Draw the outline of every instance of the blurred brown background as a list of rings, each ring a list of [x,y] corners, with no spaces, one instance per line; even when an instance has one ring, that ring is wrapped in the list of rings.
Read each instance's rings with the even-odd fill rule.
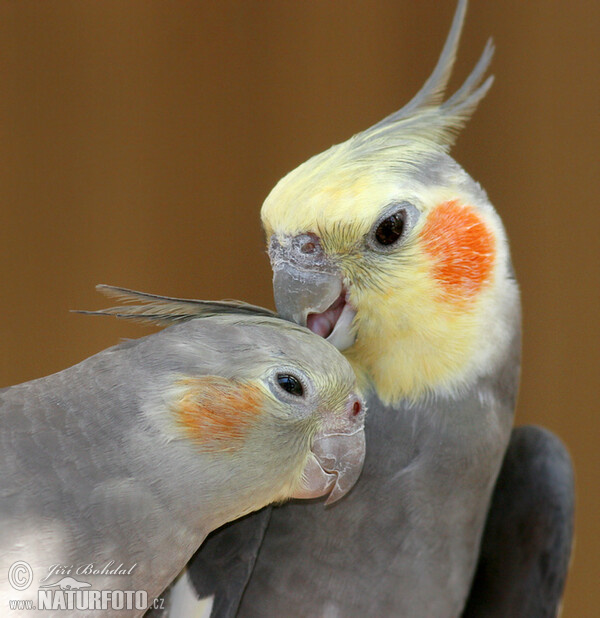
[[[147,328],[68,313],[69,309],[105,306],[93,285],[104,282],[170,295],[210,298],[236,297],[272,307],[269,269],[258,218],[260,204],[278,178],[309,156],[349,137],[402,105],[417,91],[434,65],[451,22],[455,0],[407,0],[287,2],[80,1],[4,2],[0,5],[0,282],[1,386],[31,379],[62,369],[124,338],[152,332]],[[577,545],[563,615],[569,617],[598,616],[600,541],[600,422],[598,418],[599,217],[599,56],[600,6],[599,2],[471,0],[453,85],[458,85],[472,67],[488,36],[493,35],[498,49],[492,66],[497,81],[459,141],[453,154],[487,190],[508,228],[523,294],[525,355],[518,421],[541,423],[556,431],[569,446],[575,460],[578,486]]]

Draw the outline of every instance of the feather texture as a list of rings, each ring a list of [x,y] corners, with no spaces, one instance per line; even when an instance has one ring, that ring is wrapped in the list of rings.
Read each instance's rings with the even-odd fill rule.
[[[444,95],[454,64],[467,6],[467,0],[460,0],[453,21],[450,31],[436,66],[420,91],[403,107],[352,138],[353,148],[358,151],[377,149],[376,143],[388,147],[392,144],[398,145],[407,141],[423,142],[433,149],[446,152],[453,145],[457,133],[462,128],[493,83],[492,75],[481,83],[491,61],[494,49],[491,39],[487,43],[481,56],[474,69],[456,93],[444,102]]]
[[[128,304],[94,311],[78,310],[74,312],[89,315],[108,315],[123,319],[127,319],[166,326],[174,323],[187,321],[196,318],[203,318],[223,314],[236,314],[242,316],[252,316],[275,317],[274,311],[236,300],[209,301],[192,299],[183,299],[152,294],[104,284],[98,284],[95,289],[110,298],[116,298],[124,303],[142,303],[140,304]]]

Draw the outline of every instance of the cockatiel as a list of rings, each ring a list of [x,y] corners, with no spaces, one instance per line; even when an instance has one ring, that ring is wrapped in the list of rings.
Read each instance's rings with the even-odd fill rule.
[[[515,430],[508,450],[519,378],[520,356],[520,302],[505,231],[484,190],[447,154],[455,136],[490,87],[492,78],[483,79],[493,52],[491,42],[461,88],[445,102],[442,97],[452,68],[467,3],[461,0],[438,64],[420,92],[405,107],[365,131],[311,159],[284,177],[267,197],[261,212],[272,264],[275,301],[279,315],[309,327],[344,351],[363,387],[370,390],[366,423],[367,455],[362,477],[344,501],[324,510],[317,505],[291,504],[273,510],[262,544],[243,548],[250,561],[259,553],[238,611],[239,617],[457,617],[463,612],[475,573],[490,500],[504,456],[508,452],[494,498],[467,615],[492,616],[554,616],[562,594],[571,546],[573,507],[573,480],[569,457],[559,441],[546,431],[532,427]],[[232,555],[241,538],[234,525],[213,535],[187,571],[200,596],[210,597],[214,617],[234,614],[241,590],[226,580],[227,565],[216,566],[225,581],[206,581],[207,551],[214,561],[223,546]],[[253,517],[261,531],[267,523],[262,514]]]
[[[70,566],[69,576],[96,590],[144,590],[151,604],[176,576],[212,529],[275,501],[329,495],[328,501],[335,501],[348,491],[359,475],[364,456],[364,407],[356,389],[356,378],[344,357],[330,344],[303,328],[274,317],[270,311],[239,303],[193,302],[193,314],[204,318],[187,321],[152,297],[150,308],[123,307],[115,312],[125,316],[180,323],[155,334],[109,348],[60,373],[0,390],[0,531],[1,615],[9,615],[9,600],[35,598],[39,584],[62,585],[46,578],[52,565]],[[12,564],[23,562],[32,568],[33,587],[20,593],[6,579]],[[92,563],[98,569],[112,562],[132,571],[126,575],[91,575],[77,568]],[[96,615],[141,615],[146,608],[134,605],[127,611],[109,606]],[[149,299],[143,294],[115,290],[134,298]],[[59,610],[56,615],[83,615]],[[191,305],[179,302],[176,311]]]

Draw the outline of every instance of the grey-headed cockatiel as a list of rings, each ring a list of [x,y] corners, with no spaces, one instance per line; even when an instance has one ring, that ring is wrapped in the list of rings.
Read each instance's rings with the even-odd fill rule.
[[[193,302],[193,315],[205,317],[188,321],[156,301],[150,306],[153,321],[184,321],[161,332],[109,348],[57,374],[0,390],[0,616],[27,614],[17,609],[11,613],[9,601],[32,599],[37,602],[37,588],[88,588],[110,590],[146,591],[146,597],[132,597],[128,607],[110,605],[92,615],[141,616],[140,598],[151,603],[171,583],[210,531],[267,504],[292,497],[309,498],[329,494],[328,502],[338,499],[356,482],[364,457],[364,407],[356,389],[356,378],[347,361],[333,346],[305,329],[273,316],[272,312],[240,303]],[[55,601],[46,601],[44,616],[84,615]],[[94,574],[85,566],[92,564],[96,570],[109,565],[129,572],[122,574]],[[117,289],[118,293],[148,300],[147,296]],[[135,306],[116,311],[133,318]],[[29,566],[30,587],[20,591]],[[180,605],[175,614],[189,615]],[[180,302],[177,309],[191,306]]]
[[[282,507],[263,512],[215,533],[190,564],[188,576],[200,597],[209,597],[214,616],[234,616],[247,576],[248,582],[237,614],[242,617],[457,617],[465,608],[468,616],[553,616],[557,612],[565,580],[572,540],[573,480],[569,455],[553,434],[531,426],[511,431],[518,387],[520,360],[520,302],[505,231],[484,190],[447,154],[458,132],[490,87],[492,80],[483,78],[493,52],[489,43],[471,75],[451,98],[443,100],[464,19],[466,0],[460,0],[446,44],[432,76],[409,104],[367,130],[309,160],[280,180],[261,209],[274,275],[274,296],[279,315],[307,326],[343,350],[364,387],[370,390],[366,423],[367,456],[361,479],[344,500],[324,510],[321,505],[291,504]]]

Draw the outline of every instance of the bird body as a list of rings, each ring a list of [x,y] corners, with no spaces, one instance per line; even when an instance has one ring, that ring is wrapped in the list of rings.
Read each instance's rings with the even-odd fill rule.
[[[213,315],[179,324],[153,335],[117,345],[57,374],[0,390],[0,570],[5,574],[15,562],[23,561],[31,566],[33,581],[49,584],[47,574],[66,574],[93,584],[94,589],[145,590],[150,603],[172,582],[211,530],[272,502],[295,497],[313,497],[340,490],[337,484],[352,464],[357,477],[363,456],[362,406],[355,390],[355,377],[340,353],[311,333],[271,316],[235,314],[235,309],[229,314]],[[9,599],[28,598],[32,590],[21,593],[2,583],[3,609]],[[126,574],[93,573],[108,564],[121,565]],[[346,444],[355,448],[338,472],[333,457],[344,461]],[[142,615],[140,608],[131,608],[125,615]],[[331,453],[321,446],[337,444]],[[316,347],[320,352],[317,360],[311,359]],[[101,615],[112,615],[109,606]]]
[[[481,186],[448,154],[456,136],[491,86],[492,77],[484,77],[494,49],[489,41],[465,84],[445,100],[444,93],[453,66],[467,3],[459,0],[450,32],[432,75],[410,103],[361,133],[309,159],[280,180],[264,202],[261,215],[273,271],[273,286],[278,315],[305,326],[337,346],[350,362],[368,398],[366,463],[360,480],[344,500],[325,510],[313,504],[289,504],[250,518],[244,524],[246,544],[233,525],[212,535],[208,562],[200,550],[187,571],[199,598],[210,596],[214,602],[211,616],[323,618],[378,616],[456,618],[468,604],[470,615],[515,616],[519,608],[528,608],[527,618],[551,616],[559,607],[570,549],[573,511],[573,484],[568,455],[542,431],[511,430],[519,382],[521,319],[519,294],[504,225]],[[228,579],[227,559],[216,561],[219,577],[206,576],[217,547],[227,547],[226,556],[243,555],[246,564]],[[523,541],[519,531],[536,529],[536,511],[548,509],[552,516],[536,544]],[[523,543],[530,551],[505,551],[504,541]],[[488,517],[492,494],[501,466],[503,471]],[[247,535],[252,519],[259,534]]]
[[[384,188],[361,182],[356,193],[342,192],[344,202],[350,204],[347,220],[329,218],[330,192],[320,190],[330,177],[321,177],[315,195],[309,197],[306,227],[300,230],[294,222],[303,205],[297,183],[314,177],[301,166],[281,181],[264,203],[263,219],[271,247],[276,304],[281,315],[317,328],[341,295],[345,307],[323,335],[353,341],[344,351],[365,388],[370,390],[366,427],[367,455],[361,480],[344,502],[324,513],[308,505],[292,505],[274,510],[251,578],[241,603],[239,616],[277,616],[291,602],[298,616],[459,616],[465,603],[476,564],[488,504],[511,431],[520,369],[520,304],[504,230],[484,191],[446,154],[425,157],[421,174],[402,174],[402,166],[389,166],[375,153],[371,166],[384,168],[377,176]],[[377,229],[394,212],[403,212],[403,236],[392,250],[372,248]],[[311,269],[328,279],[320,281],[318,303],[310,296]],[[306,254],[294,239],[308,236],[315,249]],[[358,175],[365,162],[362,156],[355,167],[348,161],[344,173]],[[345,310],[355,314],[350,327],[338,326]],[[386,185],[385,176],[396,177],[395,191]],[[289,228],[284,224],[286,212],[294,212]],[[294,586],[295,579],[306,583],[307,588]]]
[[[503,391],[514,379],[514,365],[507,364],[500,380],[482,379],[476,391],[459,398],[440,397],[413,404],[386,406],[373,394],[369,397],[366,427],[367,453],[361,478],[351,493],[336,506],[325,511],[314,505],[292,504],[272,510],[271,519],[239,611],[239,616],[408,616],[458,616],[464,604],[477,559],[479,543],[489,499],[510,430],[512,415],[509,401],[503,399]],[[479,432],[465,440],[467,425],[478,424]]]
[[[348,140],[308,160],[280,180],[264,202],[261,215],[269,246],[276,306],[281,316],[307,326],[342,349],[368,394],[367,457],[363,474],[350,496],[325,513],[309,505],[289,505],[273,510],[238,616],[280,616],[287,604],[294,616],[352,617],[350,616],[458,617],[465,607],[480,555],[480,545],[492,494],[509,443],[520,374],[521,316],[519,295],[505,230],[485,191],[447,153],[457,133],[492,84],[484,76],[494,48],[488,43],[477,65],[456,93],[444,101],[444,92],[455,56],[467,3],[461,0],[438,64],[420,92],[405,107]],[[476,580],[478,604],[471,615],[516,615],[515,609],[528,607],[529,616],[549,616],[558,609],[570,551],[573,487],[568,455],[557,447],[558,441],[534,430],[535,439],[524,440],[532,449],[510,448],[503,469],[523,471],[525,487],[501,485],[484,542],[487,561]],[[520,530],[534,528],[536,508],[552,512],[542,538],[523,562],[503,560],[502,539],[518,540]],[[511,433],[514,446],[524,441],[522,429]],[[498,601],[503,593],[511,600],[509,614]],[[494,570],[499,564],[508,568],[501,576]],[[556,567],[545,568],[550,554]],[[536,463],[541,452],[546,469]],[[537,479],[533,469],[546,472]]]

